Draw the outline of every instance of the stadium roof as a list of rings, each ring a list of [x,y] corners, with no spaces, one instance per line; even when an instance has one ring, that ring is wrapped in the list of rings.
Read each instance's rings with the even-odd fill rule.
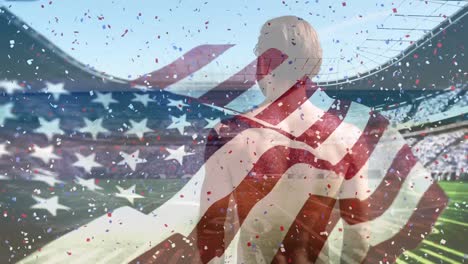
[[[348,79],[358,76],[362,78],[367,75],[375,73],[376,69],[381,69],[395,62],[408,54],[413,50],[418,48],[421,44],[422,40],[427,40],[434,36],[439,31],[441,27],[447,26],[447,20],[451,23],[463,16],[459,13],[466,13],[467,1],[448,1],[444,0],[428,1],[419,0],[415,1],[410,1],[406,0],[399,3],[393,8],[393,12],[385,16],[374,24],[362,29],[369,33],[362,39],[358,38],[344,39],[345,45],[342,45],[342,49],[350,49],[336,54],[352,54],[352,57],[338,56],[337,57],[325,58],[320,75],[315,81],[319,83],[333,85],[344,82]]]

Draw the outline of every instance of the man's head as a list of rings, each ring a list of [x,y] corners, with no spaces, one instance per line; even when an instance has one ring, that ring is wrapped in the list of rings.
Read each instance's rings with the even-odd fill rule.
[[[295,16],[282,16],[268,21],[262,26],[256,47],[254,51],[257,56],[260,56],[270,49],[277,49],[288,56],[287,60],[273,71],[270,75],[266,76],[259,82],[260,86],[267,97],[277,96],[291,87],[296,81],[302,79],[305,75],[311,79],[319,73],[322,60],[322,51],[317,33],[311,25],[303,19]],[[259,67],[258,72],[265,72],[261,65],[268,65],[268,64],[258,62]],[[270,58],[261,58],[265,60]]]

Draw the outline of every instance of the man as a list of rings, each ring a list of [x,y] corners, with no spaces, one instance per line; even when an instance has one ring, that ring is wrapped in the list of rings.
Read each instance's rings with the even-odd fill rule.
[[[186,208],[188,203],[198,208],[189,232],[180,232],[155,241],[156,245],[133,262],[138,263],[333,263],[337,262],[354,263],[394,260],[402,251],[395,253],[394,249],[383,252],[379,246],[389,237],[397,236],[401,227],[405,225],[419,200],[418,194],[424,193],[431,185],[431,179],[417,162],[401,136],[390,128],[386,119],[357,103],[331,99],[310,80],[319,72],[322,60],[322,52],[316,31],[304,20],[294,16],[284,16],[267,21],[262,27],[255,51],[258,58],[257,76],[259,85],[266,98],[264,103],[254,110],[224,121],[211,131],[206,149],[206,164],[191,182],[201,183],[185,187],[184,193],[194,192],[192,199],[175,197],[159,211],[165,214]],[[416,192],[402,205],[399,191],[402,186],[397,179]],[[372,225],[381,221],[387,225],[388,230],[376,232]],[[419,242],[421,237],[402,242],[398,247],[414,247],[414,241]],[[281,59],[285,61],[272,71],[269,67],[270,62]],[[393,204],[399,216],[390,215],[385,211]]]

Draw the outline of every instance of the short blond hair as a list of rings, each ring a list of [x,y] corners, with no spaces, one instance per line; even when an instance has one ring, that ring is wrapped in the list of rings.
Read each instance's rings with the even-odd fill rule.
[[[254,50],[255,55],[259,56],[264,52],[270,48],[275,48],[287,54],[290,59],[305,59],[310,70],[310,75],[314,76],[318,74],[322,61],[322,49],[320,44],[318,35],[314,28],[305,20],[296,16],[282,16],[268,20],[261,28],[257,45]]]

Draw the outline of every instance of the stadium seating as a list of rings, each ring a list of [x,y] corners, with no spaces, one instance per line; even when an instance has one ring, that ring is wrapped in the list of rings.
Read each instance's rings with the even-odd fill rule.
[[[437,94],[431,94],[424,98],[420,98],[413,102],[408,102],[400,106],[389,109],[384,108],[379,112],[389,119],[393,125],[395,125],[410,121],[417,123],[430,120],[430,117],[436,114],[462,107],[468,106],[468,93],[463,92],[466,88],[466,84],[457,84],[448,91],[444,91]],[[412,108],[417,106],[417,109]]]
[[[468,106],[468,93],[465,93],[464,95],[454,100],[454,104],[453,104],[447,109],[449,110],[454,109],[458,107],[463,107]]]
[[[396,124],[403,123],[408,114],[411,109],[412,105],[411,104],[407,104],[393,109],[381,111],[380,113],[386,117],[390,120],[392,124]]]
[[[430,116],[436,114],[443,112],[447,108],[449,103],[451,99],[454,99],[456,95],[460,92],[460,89],[456,89],[451,91],[442,93],[433,97],[426,99],[422,100],[417,109],[417,110],[411,119],[415,122],[421,122],[428,121]]]
[[[432,172],[434,176],[440,180],[450,180],[453,178],[459,177],[463,174],[466,174],[468,167],[468,162],[467,158],[468,152],[468,141],[464,140],[457,144],[450,146],[435,160],[431,163],[428,167]]]
[[[455,130],[457,131],[448,132],[440,134],[430,135],[425,137],[414,145],[412,149],[414,153],[425,166],[430,163],[440,155],[443,151],[446,148],[460,139],[465,133],[461,130]]]

